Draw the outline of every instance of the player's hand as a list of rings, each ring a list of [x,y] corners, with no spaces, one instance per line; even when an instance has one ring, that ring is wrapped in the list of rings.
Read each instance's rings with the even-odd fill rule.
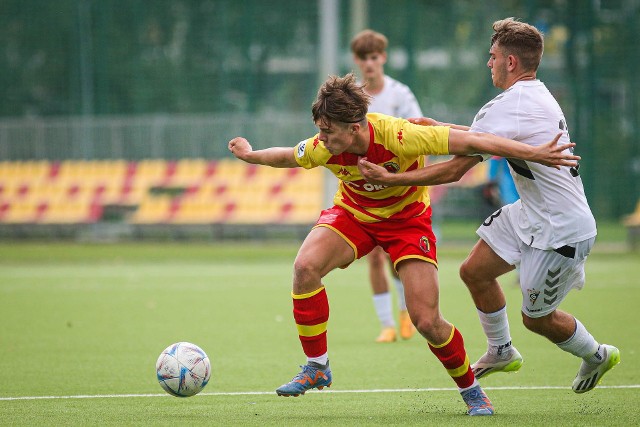
[[[426,126],[438,126],[442,124],[434,119],[427,117],[420,117],[418,118],[411,118],[407,119],[410,123]]]
[[[241,160],[246,160],[247,154],[253,151],[251,146],[245,138],[241,137],[236,137],[230,140],[228,144],[228,148],[235,157]]]
[[[559,169],[563,166],[576,167],[581,157],[573,154],[570,150],[565,152],[565,150],[575,147],[576,143],[558,144],[559,138],[563,135],[559,132],[553,140],[536,148],[536,153],[533,160],[544,165]]]
[[[373,163],[369,162],[366,157],[362,157],[358,162],[358,168],[361,174],[365,179],[368,183],[379,185],[391,185],[390,178],[393,178],[393,174],[388,171],[383,167]]]

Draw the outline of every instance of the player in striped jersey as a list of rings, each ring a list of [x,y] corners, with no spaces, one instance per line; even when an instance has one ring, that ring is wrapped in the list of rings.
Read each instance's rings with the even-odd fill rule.
[[[369,98],[352,73],[344,77],[331,76],[320,88],[312,109],[312,117],[320,133],[299,143],[294,147],[273,147],[255,151],[244,137],[236,137],[229,142],[228,148],[239,160],[274,167],[326,167],[340,180],[332,208],[322,211],[316,225],[305,238],[294,262],[292,299],[294,318],[307,363],[299,374],[276,390],[279,396],[297,396],[312,388],[329,387],[332,382],[327,346],[328,298],[321,278],[336,268],[344,268],[379,245],[389,254],[404,285],[408,310],[414,324],[457,385],[471,415],[492,415],[494,409],[472,373],[461,333],[443,317],[439,309],[436,244],[431,227],[431,210],[427,188],[418,186],[386,187],[367,183],[359,172],[358,161],[363,157],[390,170],[401,172],[422,168],[425,155],[488,153],[551,164],[575,166],[579,157],[562,151],[573,145],[557,146],[558,137],[540,147],[533,147],[493,135],[460,131],[443,126],[420,126],[403,119],[379,114],[367,114]],[[450,162],[469,162],[467,158],[459,157]]]
[[[573,392],[582,393],[592,390],[606,373],[620,361],[620,352],[616,347],[597,342],[581,322],[569,313],[559,310],[558,306],[572,288],[581,289],[585,281],[585,261],[595,241],[596,223],[587,201],[577,167],[547,168],[525,160],[510,158],[508,163],[521,199],[498,210],[483,222],[476,233],[481,237],[460,269],[460,275],[468,288],[476,305],[481,324],[488,340],[488,351],[472,366],[477,379],[495,372],[518,371],[524,360],[512,343],[506,309],[506,299],[497,281],[498,277],[520,266],[520,282],[523,298],[521,310],[523,322],[526,328],[547,338],[562,350],[580,358],[581,365],[572,385]],[[534,147],[544,144],[546,139],[560,131],[563,141],[570,141],[567,126],[562,109],[543,83],[535,77],[543,49],[543,36],[534,26],[508,18],[494,23],[488,62],[494,85],[504,91],[484,106],[477,114],[471,127],[452,125],[457,128],[474,132],[486,132],[520,141]],[[435,180],[440,180],[443,166],[430,167],[405,174],[390,176],[384,169],[365,163],[361,166],[362,173],[375,183],[390,185],[433,185]],[[435,120],[423,118],[416,121],[425,124],[438,124]]]

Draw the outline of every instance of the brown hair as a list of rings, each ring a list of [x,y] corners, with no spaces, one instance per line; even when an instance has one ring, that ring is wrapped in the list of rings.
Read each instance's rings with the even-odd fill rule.
[[[505,55],[513,55],[517,57],[525,71],[536,71],[540,63],[544,45],[542,33],[532,25],[517,21],[513,18],[507,18],[493,23],[493,27],[494,33],[491,38],[491,46],[497,45]]]
[[[359,32],[351,41],[351,51],[358,57],[362,59],[368,54],[375,53],[383,53],[386,49],[388,45],[388,39],[382,34],[369,29]]]
[[[362,85],[358,84],[354,73],[349,73],[343,77],[335,76],[330,76],[322,85],[318,91],[316,99],[312,105],[312,116],[315,123],[322,123],[329,125],[334,122],[351,123],[358,123],[365,120],[371,98],[364,90]]]

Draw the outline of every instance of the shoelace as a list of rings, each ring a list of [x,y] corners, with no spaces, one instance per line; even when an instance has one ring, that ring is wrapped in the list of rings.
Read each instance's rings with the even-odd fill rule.
[[[305,376],[306,375],[310,377],[309,372],[312,372],[313,368],[307,365],[299,365],[300,368],[302,368],[302,371],[297,374],[292,380],[303,379]]]

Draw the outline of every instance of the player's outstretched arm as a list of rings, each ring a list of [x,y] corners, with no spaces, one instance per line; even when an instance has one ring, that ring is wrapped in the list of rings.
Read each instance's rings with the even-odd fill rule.
[[[366,157],[359,160],[358,165],[359,171],[367,181],[373,184],[391,186],[430,186],[444,184],[458,181],[471,168],[481,161],[481,156],[456,156],[451,159],[446,161],[425,166],[425,167],[401,173],[392,173],[388,171],[383,167],[368,161]]]
[[[242,137],[236,137],[228,142],[228,148],[235,157],[248,163],[257,164],[280,168],[291,168],[299,166],[295,159],[294,147],[273,147],[261,150],[254,150],[246,139]]]
[[[580,157],[564,150],[574,147],[575,143],[559,145],[558,140],[563,135],[559,132],[552,141],[536,147],[512,140],[486,133],[469,132],[451,129],[449,137],[449,154],[470,154],[485,153],[505,157],[517,158],[538,163],[558,169],[562,166],[575,167]]]
[[[449,123],[440,122],[432,118],[426,117],[420,117],[418,118],[409,118],[408,121],[415,124],[426,126],[447,126],[451,128],[464,131],[468,131],[471,127],[466,126]]]

